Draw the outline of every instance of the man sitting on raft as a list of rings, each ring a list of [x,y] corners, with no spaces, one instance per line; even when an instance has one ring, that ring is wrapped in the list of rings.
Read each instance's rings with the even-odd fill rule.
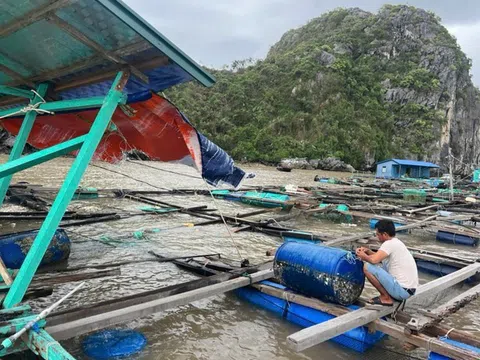
[[[413,257],[408,250],[404,243],[395,237],[396,233],[394,223],[389,220],[379,220],[375,226],[377,239],[381,242],[381,246],[377,252],[375,252],[362,246],[356,250],[356,255],[365,262],[364,267],[364,271],[365,275],[371,284],[380,292],[380,296],[372,298],[369,303],[377,305],[392,306],[395,300],[402,301],[407,299],[414,294],[418,286],[418,273],[415,261]]]

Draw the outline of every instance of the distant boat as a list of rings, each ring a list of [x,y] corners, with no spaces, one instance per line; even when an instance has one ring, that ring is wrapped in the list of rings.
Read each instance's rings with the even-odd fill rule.
[[[6,234],[0,236],[0,256],[8,269],[19,269],[23,263],[30,248],[37,235],[38,230],[30,230],[28,231]],[[42,260],[41,265],[48,265],[60,262],[69,258],[71,247],[71,242],[65,230],[61,229],[57,229],[48,247]]]
[[[279,171],[284,172],[291,172],[292,170],[292,168],[278,166],[276,169]]]

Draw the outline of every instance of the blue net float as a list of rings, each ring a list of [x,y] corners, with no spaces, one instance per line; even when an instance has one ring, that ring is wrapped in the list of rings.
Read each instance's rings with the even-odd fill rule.
[[[147,339],[143,334],[135,330],[113,329],[107,329],[95,333],[86,337],[82,343],[82,347],[85,354],[89,357],[96,360],[106,360],[127,357],[139,352],[147,345]]]

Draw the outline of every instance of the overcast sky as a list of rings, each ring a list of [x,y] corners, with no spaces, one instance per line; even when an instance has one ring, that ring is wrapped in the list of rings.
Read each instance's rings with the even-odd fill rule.
[[[475,84],[480,87],[480,0],[418,0],[402,1],[362,0],[339,0],[335,1],[317,0],[177,0],[171,1],[147,0],[123,0],[151,23],[163,34],[198,62],[204,65],[219,68],[234,61],[251,57],[256,58],[263,58],[270,47],[279,40],[283,33],[290,29],[304,25],[309,20],[337,7],[358,7],[365,10],[375,12],[385,3],[398,4],[408,4],[433,11],[442,18],[443,23],[457,39],[462,49],[473,61],[472,73]]]

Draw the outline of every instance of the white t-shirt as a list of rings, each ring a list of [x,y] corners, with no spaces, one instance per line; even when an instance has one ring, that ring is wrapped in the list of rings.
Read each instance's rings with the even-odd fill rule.
[[[401,286],[408,289],[417,288],[418,286],[418,273],[416,264],[414,259],[403,242],[396,237],[382,243],[380,250],[384,251],[388,256],[382,262],[386,269],[398,282]]]

